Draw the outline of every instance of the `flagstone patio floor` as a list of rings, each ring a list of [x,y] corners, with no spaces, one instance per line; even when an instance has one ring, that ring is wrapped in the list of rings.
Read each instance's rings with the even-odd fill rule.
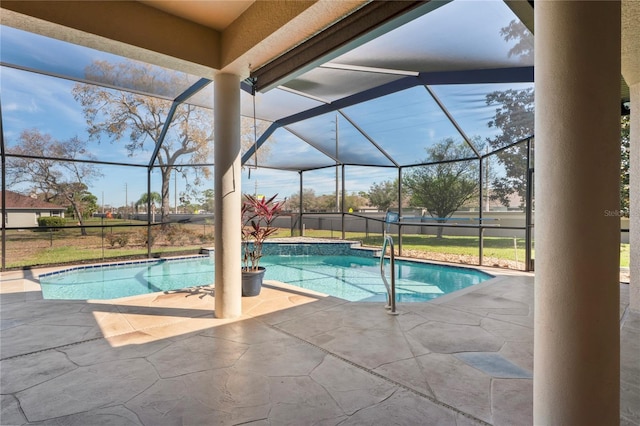
[[[214,289],[208,287],[103,301],[43,300],[37,278],[46,269],[2,272],[0,288],[1,316],[0,363],[1,425],[309,425],[532,425],[533,315],[533,275],[493,270],[495,279],[427,303],[402,303],[399,316],[387,315],[381,303],[356,303],[312,293],[280,283],[268,282],[259,297],[243,298],[243,316],[232,321],[214,318]],[[640,314],[628,310],[628,285],[621,283],[621,425],[640,425]]]

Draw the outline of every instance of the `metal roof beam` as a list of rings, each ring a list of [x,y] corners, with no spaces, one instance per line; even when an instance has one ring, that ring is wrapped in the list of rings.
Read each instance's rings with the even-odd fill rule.
[[[303,136],[297,132],[290,128],[284,127],[285,131],[286,130],[301,140],[305,143],[331,159],[337,164],[340,163],[338,156],[338,151],[334,156],[328,151],[322,147],[317,146],[316,144],[308,140]]]
[[[400,26],[445,4],[449,1],[415,0],[405,1],[373,1],[363,6],[356,11],[267,64],[253,71],[250,76],[257,78],[257,89],[262,92],[272,89],[314,68],[327,62],[352,49],[361,45],[380,35]]]
[[[347,114],[340,110],[339,112],[357,131],[361,134],[382,154],[396,167],[401,167],[374,139],[350,118]]]
[[[423,72],[419,74],[418,79],[425,85],[464,84],[514,83],[525,82],[534,82],[534,66],[527,66],[525,67],[485,69],[480,69],[457,71]]]
[[[524,82],[533,82],[533,67],[519,67],[515,68],[505,68],[461,71],[437,72],[420,73],[417,77],[408,76],[329,103],[280,119],[275,122],[283,126],[349,107],[364,102],[420,85],[461,84]]]
[[[241,165],[244,166],[247,161],[255,154],[256,150],[260,148],[266,141],[266,140],[281,126],[275,123],[272,123],[258,139],[244,154],[241,159]]]
[[[179,95],[173,102],[168,113],[160,135],[153,152],[148,165],[149,168],[153,168],[156,159],[167,133],[176,110],[179,105],[183,103],[189,98],[209,84],[211,80],[204,78],[203,77]]]
[[[321,105],[314,108],[279,119],[275,122],[283,126],[291,124],[328,113],[373,99],[414,87],[423,84],[415,77],[405,77],[389,83],[340,99],[325,105]]]
[[[420,85],[420,81],[415,77],[406,77],[341,99],[328,104],[321,105],[317,107],[280,119],[272,123],[270,127],[262,134],[258,140],[242,157],[241,164],[244,165],[260,146],[265,143],[268,138],[276,129],[298,122],[332,112],[336,112],[340,109],[396,92]]]
[[[258,149],[276,129],[281,127],[329,113],[387,95],[421,85],[454,84],[468,84],[518,82],[533,82],[533,67],[518,67],[514,68],[505,68],[461,71],[420,73],[417,77],[408,76],[323,105],[276,120],[259,139],[257,144],[244,154],[242,161],[243,166],[254,153],[257,146]]]
[[[427,91],[431,96],[441,110],[446,116],[461,136],[466,143],[476,155],[480,159],[481,155],[473,144],[468,136],[446,107],[429,86],[424,86]]]

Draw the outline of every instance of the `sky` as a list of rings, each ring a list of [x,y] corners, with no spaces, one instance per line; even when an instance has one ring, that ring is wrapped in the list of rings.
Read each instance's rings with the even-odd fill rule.
[[[17,144],[22,130],[36,129],[59,140],[67,140],[76,136],[82,139],[88,139],[85,120],[79,107],[71,94],[74,82],[5,67],[1,67],[0,74],[2,85],[2,105],[4,136],[7,148]],[[100,165],[96,165],[103,175],[89,182],[90,190],[98,199],[100,204],[118,206],[137,201],[147,189],[147,168]],[[286,198],[299,191],[299,176],[297,172],[262,169],[255,170],[245,167],[242,171],[242,187],[245,192],[264,194],[278,194]],[[122,142],[89,142],[89,150],[99,161],[147,165],[150,155],[150,148],[131,157]],[[379,176],[378,181],[386,180],[393,177],[396,171],[388,169],[374,169],[366,167],[350,170],[346,182],[346,188],[349,193],[368,190],[372,182],[371,177]],[[335,166],[329,169],[305,172],[304,187],[312,187],[318,195],[335,192]],[[171,203],[174,204],[175,187],[179,194],[185,190],[185,180],[179,175],[177,181],[173,178],[170,185]],[[160,192],[159,173],[156,168],[152,175],[152,191]],[[202,190],[212,186],[214,181],[210,180],[202,186]],[[288,151],[287,157],[294,158],[298,155],[295,151]],[[277,146],[270,155],[277,157]],[[258,161],[262,165],[263,156],[259,154]],[[325,158],[322,164],[331,164]]]
[[[467,137],[485,139],[496,135],[498,130],[487,125],[496,108],[483,102],[487,93],[499,89],[533,87],[530,83],[505,85],[450,85],[432,86],[433,95],[422,86],[342,109],[340,114],[331,113],[276,130],[266,143],[258,158],[259,165],[290,168],[292,164],[304,164],[310,168],[335,165],[336,138],[340,160],[346,163],[392,165],[386,154],[402,165],[415,164],[427,160],[427,148],[446,138],[462,139],[460,128]],[[0,97],[5,145],[9,148],[17,143],[21,132],[27,129],[36,129],[60,141],[76,137],[88,141],[87,125],[79,103],[73,98],[72,92],[75,82],[1,65],[0,70]],[[112,63],[124,61],[121,57],[1,26],[0,31],[0,59],[3,64],[14,64],[32,69],[43,69],[57,75],[84,78],[84,68],[96,60],[106,60]],[[430,26],[429,38],[412,43],[406,41],[409,28],[401,29],[385,38],[372,41],[361,50],[346,54],[334,61],[358,63],[369,49],[386,49],[390,56],[399,50],[400,43],[408,57],[429,47],[439,52],[437,60],[452,60],[450,45],[459,46],[461,34],[445,19],[448,12],[457,13],[456,8],[467,7],[478,8],[469,12],[471,17],[493,10],[493,28],[507,25],[512,16],[502,2],[471,4],[476,2],[454,2],[437,10],[437,27]],[[89,183],[90,190],[98,199],[100,204],[119,206],[137,201],[147,189],[147,172],[146,168],[96,165],[101,175]],[[299,176],[298,172],[245,167],[242,171],[242,191],[267,195],[278,193],[281,199],[299,191]],[[103,138],[99,141],[89,141],[87,151],[100,161],[146,165],[153,147],[149,145],[132,156],[125,148],[125,141],[110,141]],[[384,167],[348,167],[345,177],[345,190],[349,193],[367,192],[372,184],[397,178],[397,169]],[[265,117],[291,113],[288,109],[312,105],[309,100],[295,100],[291,93],[276,89],[256,99],[260,114]],[[317,195],[335,193],[336,167],[304,172],[304,188],[313,188]],[[460,53],[476,61],[498,53],[506,58],[508,47],[492,27],[492,39],[497,40],[494,46],[484,42],[480,51]],[[179,175],[172,180],[170,187],[171,205],[184,190],[188,182]],[[488,29],[467,27],[467,37],[484,37]],[[456,125],[452,124],[434,98],[434,94],[455,117]],[[152,174],[152,191],[160,192],[159,173],[156,168]],[[248,96],[243,96],[243,112],[250,114],[252,105],[247,105]],[[199,189],[214,188],[210,178]],[[463,27],[469,23],[462,19],[455,24]],[[449,36],[443,38],[439,32],[447,29]],[[312,80],[314,75],[301,77]],[[411,25],[424,25],[416,21]]]

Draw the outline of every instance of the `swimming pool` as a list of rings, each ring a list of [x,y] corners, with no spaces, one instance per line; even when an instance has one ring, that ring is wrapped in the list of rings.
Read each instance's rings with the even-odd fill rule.
[[[133,262],[124,264],[83,266],[42,275],[40,282],[45,299],[110,299],[212,284],[214,275],[213,257],[197,256],[188,258]],[[288,256],[266,256],[260,261],[267,269],[264,280],[274,280],[338,297],[350,301],[386,301],[386,292],[379,270],[379,259],[355,256]],[[406,261],[396,260],[396,292],[398,302],[413,302],[426,301],[470,286],[492,278],[489,274],[473,269]]]

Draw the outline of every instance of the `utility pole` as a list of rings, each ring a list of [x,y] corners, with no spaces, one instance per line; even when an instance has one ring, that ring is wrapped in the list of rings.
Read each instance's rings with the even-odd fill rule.
[[[490,205],[489,207],[490,198],[490,186],[489,182],[490,174],[490,157],[485,157],[487,160],[485,166],[485,185],[486,187],[485,192],[486,196],[485,211],[488,212],[490,211]],[[487,155],[489,151],[489,147],[487,145],[486,150]]]
[[[177,192],[177,177],[178,173],[177,169],[174,169],[175,172],[174,177],[174,198],[175,214],[178,214]]]

